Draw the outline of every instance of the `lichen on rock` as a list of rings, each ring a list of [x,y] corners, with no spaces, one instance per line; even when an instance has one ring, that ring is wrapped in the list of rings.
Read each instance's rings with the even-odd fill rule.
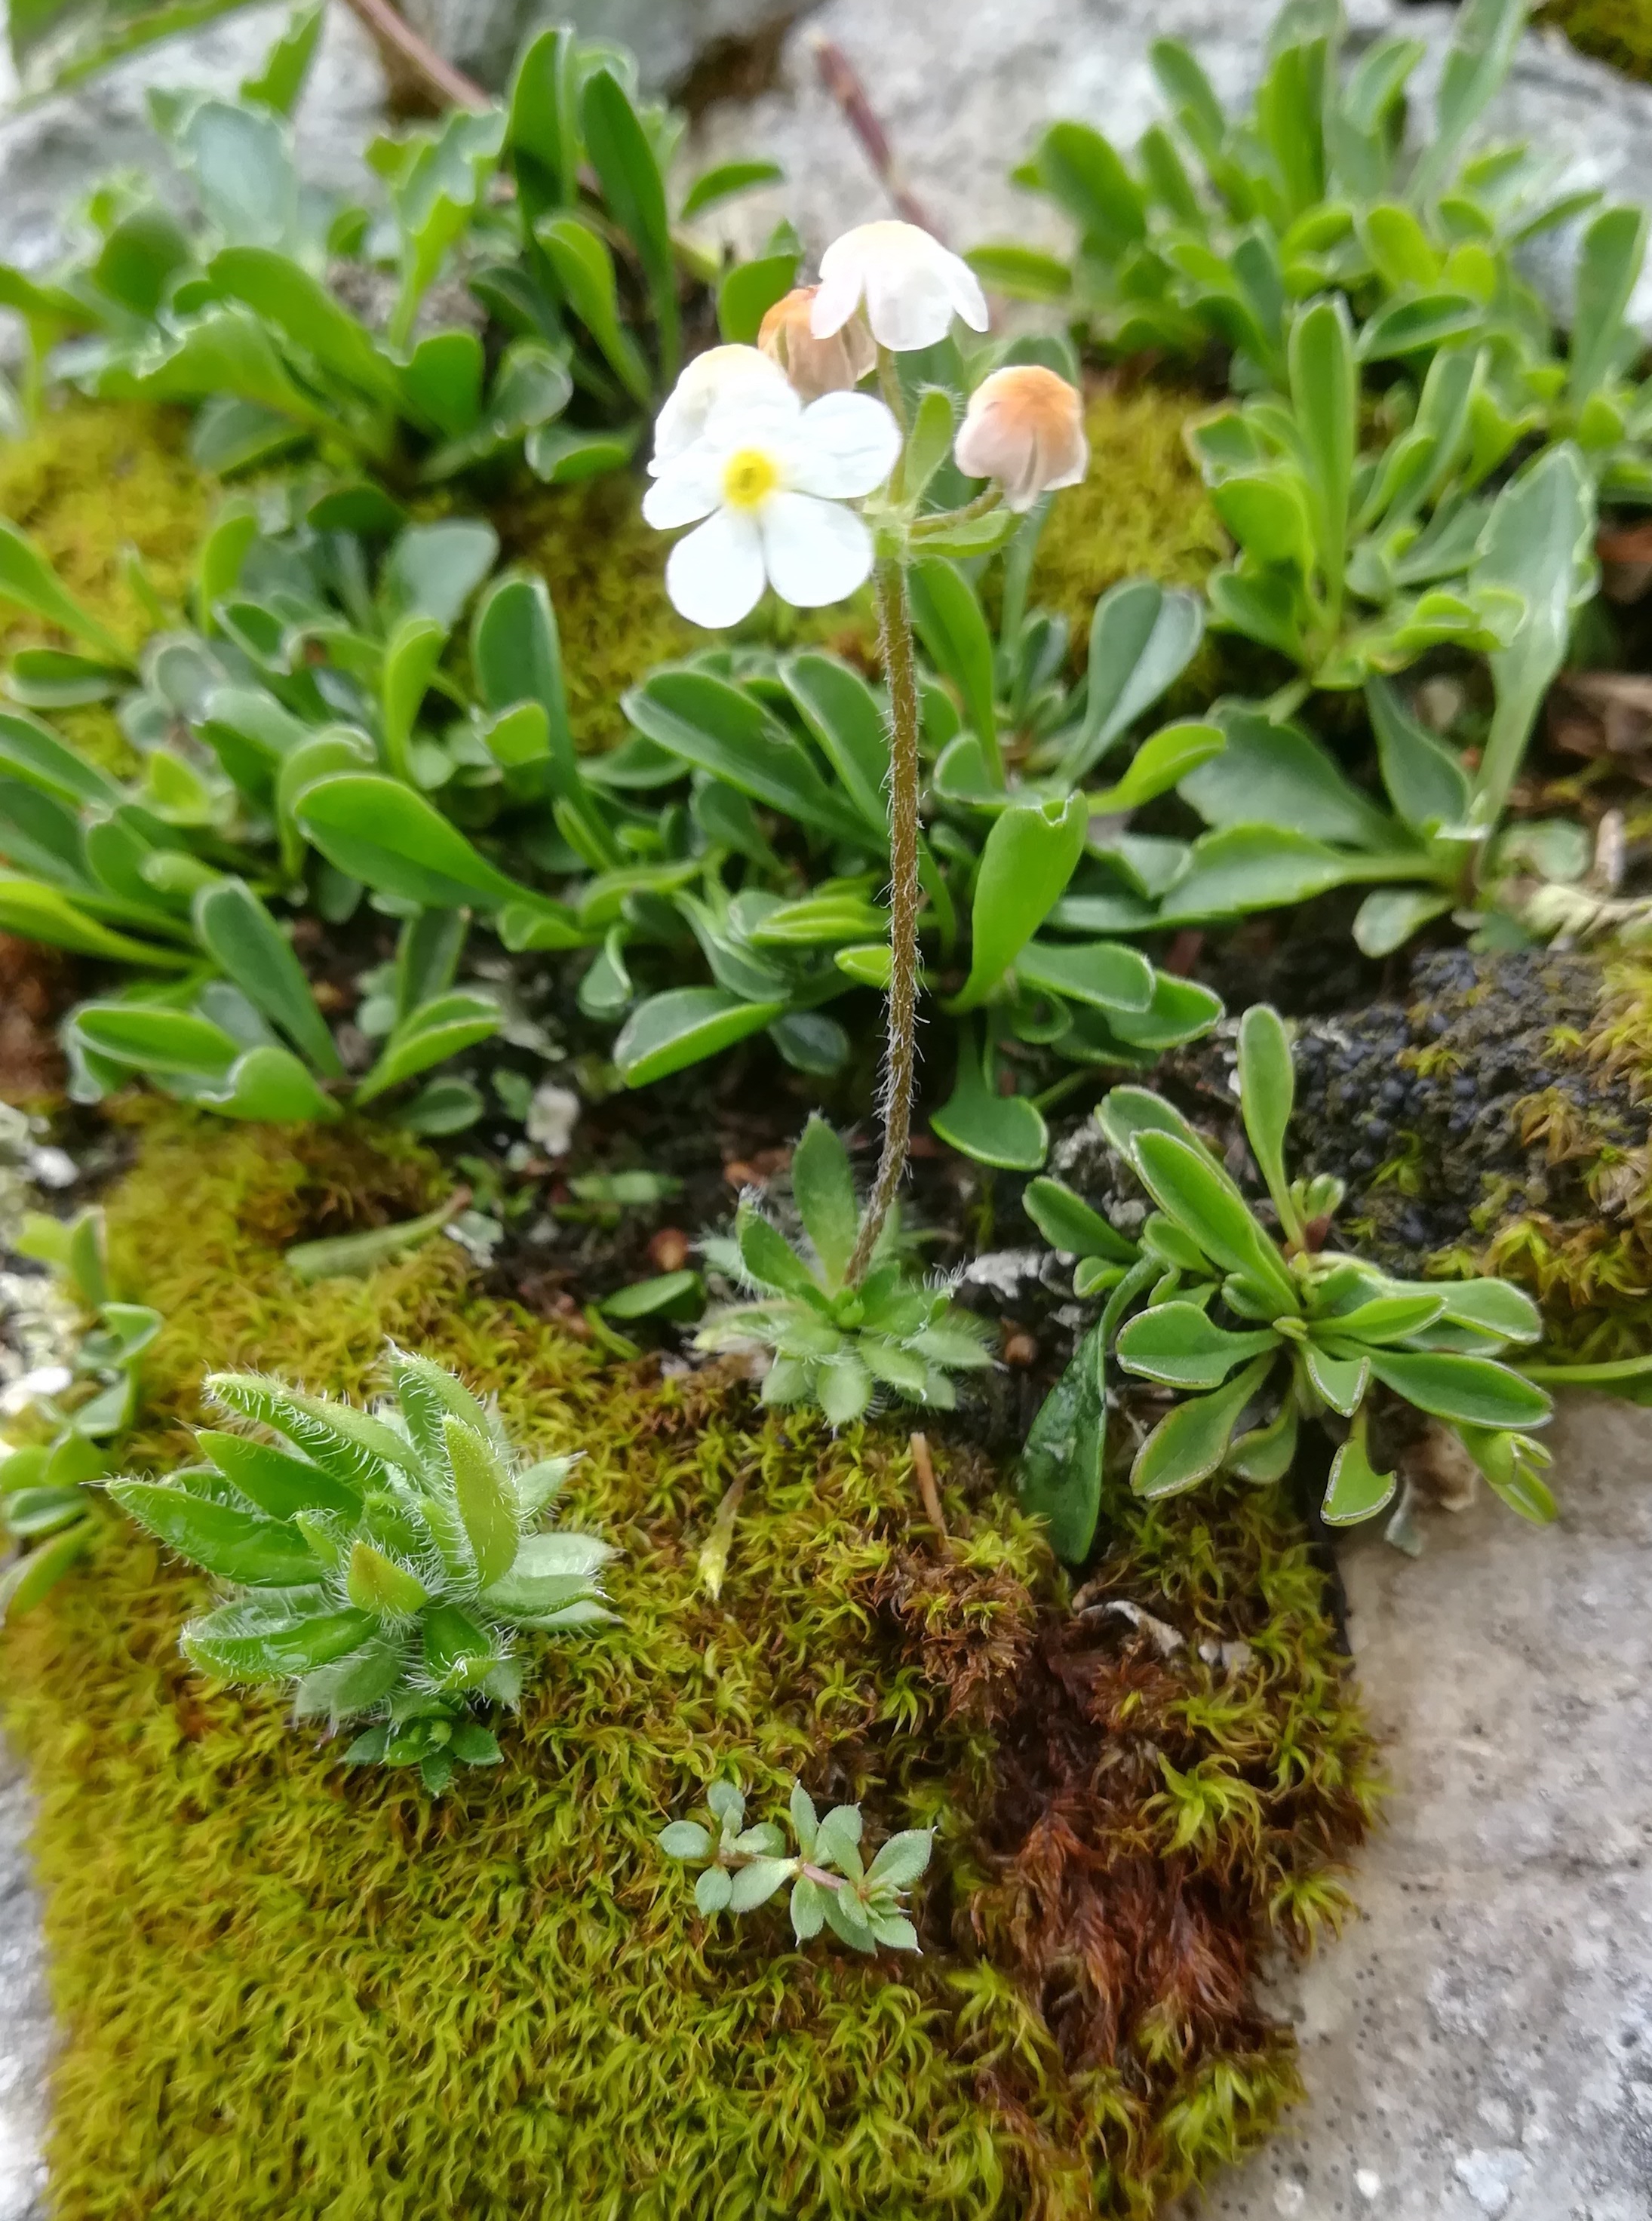
[[[1477,957],[1458,949],[1419,959],[1404,999],[1381,1000],[1342,1019],[1305,1022],[1298,1038],[1295,1144],[1305,1171],[1342,1173],[1351,1183],[1341,1226],[1393,1269],[1496,1273],[1526,1286],[1542,1304],[1553,1346],[1580,1358],[1608,1360],[1639,1354],[1652,1321],[1652,1114],[1646,1082],[1652,1067],[1652,979],[1640,963],[1537,951]]]

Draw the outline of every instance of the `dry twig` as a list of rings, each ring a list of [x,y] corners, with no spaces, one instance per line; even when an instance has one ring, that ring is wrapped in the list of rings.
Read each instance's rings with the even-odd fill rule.
[[[481,109],[491,104],[485,89],[441,56],[413,28],[390,0],[346,0],[346,4],[366,28],[384,58],[387,70],[429,95],[438,107]]]
[[[899,216],[941,240],[942,235],[940,227],[906,182],[860,77],[840,47],[819,34],[812,41],[820,80],[836,103],[885,188]]]
[[[923,1432],[915,1431],[910,1435],[910,1449],[914,1473],[927,1519],[943,1541],[948,1537],[948,1530],[941,1503],[936,1475],[926,1436]]]

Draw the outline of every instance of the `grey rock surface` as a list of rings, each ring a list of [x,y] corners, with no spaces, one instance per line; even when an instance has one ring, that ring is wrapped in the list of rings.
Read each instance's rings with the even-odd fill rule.
[[[584,35],[623,44],[636,55],[642,84],[656,93],[674,84],[700,55],[720,42],[750,38],[801,14],[810,0],[406,0],[403,12],[438,49],[490,87],[504,84],[519,46],[539,28],[568,22]]]
[[[0,2221],[45,2221],[46,2167],[42,2155],[47,2123],[46,2081],[53,2039],[37,1898],[30,1882],[27,1854],[29,1802],[24,1781],[12,1756],[0,1745]]]
[[[785,185],[731,203],[716,228],[744,253],[754,252],[779,216],[789,214],[815,253],[842,228],[891,213],[884,191],[817,75],[812,43],[824,36],[838,45],[860,75],[909,182],[952,243],[962,247],[995,236],[1062,243],[1067,232],[1055,210],[1011,185],[1007,173],[1054,116],[1086,120],[1126,148],[1163,112],[1147,55],[1153,38],[1173,35],[1191,46],[1224,103],[1243,100],[1255,86],[1277,0],[908,0],[897,10],[885,0],[827,0],[796,23],[782,48],[776,89],[748,104],[720,103],[706,112],[688,151],[695,166],[751,153],[773,155],[786,167]],[[1598,186],[1611,196],[1644,197],[1652,168],[1652,90],[1575,53],[1555,31],[1524,38],[1509,82],[1485,122],[1488,136],[1526,136],[1573,183]],[[1417,7],[1395,0],[1346,0],[1351,40],[1357,45],[1395,31],[1424,40],[1430,50],[1414,80],[1414,132],[1427,135],[1433,91],[1457,11],[1442,0]],[[1549,250],[1537,272],[1557,300],[1567,297],[1566,256]],[[1652,276],[1636,304],[1643,326],[1652,331]]]
[[[1280,1979],[1275,2004],[1296,2023],[1310,2102],[1261,2156],[1185,2209],[1186,2221],[1648,2221],[1652,2215],[1652,1426],[1645,1411],[1592,1398],[1566,1405],[1551,1431],[1561,1520],[1550,1530],[1532,1530],[1484,1497],[1465,1515],[1430,1517],[1425,1555],[1415,1563],[1363,1536],[1344,1552],[1352,1636],[1366,1700],[1385,1739],[1394,1788],[1386,1821],[1353,1879],[1363,1917],[1313,1962]]]
[[[0,256],[35,272],[50,265],[65,249],[75,203],[101,178],[116,169],[171,172],[147,117],[146,97],[151,86],[201,89],[233,95],[244,78],[255,72],[291,15],[290,6],[278,3],[250,9],[198,32],[143,50],[88,84],[7,113],[16,90],[8,51],[0,41]],[[383,122],[384,78],[376,51],[347,9],[332,6],[327,13],[322,44],[297,125],[303,175],[317,185],[341,191],[362,189],[366,178],[361,151]]]

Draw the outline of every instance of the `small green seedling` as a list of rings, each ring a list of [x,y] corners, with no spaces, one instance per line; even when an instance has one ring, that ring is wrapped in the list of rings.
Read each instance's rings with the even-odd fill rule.
[[[141,1359],[164,1323],[154,1309],[111,1299],[103,1213],[91,1206],[67,1223],[41,1213],[28,1215],[15,1245],[19,1253],[46,1263],[97,1322],[79,1342],[66,1388],[37,1405],[54,1423],[51,1438],[0,1454],[0,1529],[20,1546],[20,1553],[0,1576],[0,1620],[16,1617],[39,1603],[87,1553],[96,1532],[86,1486],[109,1473],[118,1441],[133,1425],[139,1401]]]
[[[784,1827],[772,1821],[745,1826],[745,1798],[733,1782],[717,1781],[706,1792],[707,1819],[673,1821],[656,1838],[666,1856],[700,1867],[694,1893],[697,1908],[708,1919],[725,1911],[739,1914],[754,1911],[790,1883],[790,1914],[798,1943],[814,1939],[825,1926],[853,1949],[869,1955],[879,1948],[918,1952],[917,1933],[902,1905],[903,1896],[927,1869],[932,1850],[932,1830],[904,1830],[887,1840],[867,1865],[861,1854],[862,1817],[858,1805],[835,1806],[822,1818],[802,1784],[793,1783],[787,1814],[798,1849],[790,1854]]]
[[[738,1207],[734,1242],[704,1244],[709,1261],[730,1271],[755,1291],[757,1299],[725,1307],[710,1317],[696,1345],[712,1351],[756,1345],[773,1353],[761,1393],[773,1405],[816,1405],[835,1427],[863,1416],[879,1391],[913,1405],[950,1410],[955,1404],[954,1372],[986,1367],[990,1361],[986,1326],[953,1304],[944,1289],[917,1282],[896,1255],[892,1218],[864,1279],[852,1286],[847,1278],[857,1236],[859,1213],[848,1153],[830,1127],[817,1116],[811,1117],[792,1161],[793,1195],[814,1257],[810,1262],[746,1198]]]

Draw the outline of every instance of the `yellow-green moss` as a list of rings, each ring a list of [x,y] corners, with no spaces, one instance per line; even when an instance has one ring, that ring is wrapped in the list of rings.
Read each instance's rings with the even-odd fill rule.
[[[181,411],[69,399],[46,410],[27,439],[0,442],[0,513],[34,537],[69,589],[132,648],[140,645],[150,627],[145,610],[121,572],[125,548],[136,547],[162,597],[181,601],[191,580],[195,552],[216,489],[190,461],[186,448],[189,419]],[[39,621],[9,605],[0,610],[0,652],[44,636]]]
[[[1582,1190],[1587,1214],[1566,1217],[1519,1207],[1518,1200],[1489,1195],[1480,1221],[1486,1236],[1479,1266],[1528,1285],[1543,1306],[1551,1340],[1559,1353],[1605,1362],[1643,1354],[1652,1336],[1652,1144],[1645,1137],[1644,1112],[1633,1128],[1623,1117],[1623,1098],[1643,1104],[1652,1088],[1652,972],[1642,959],[1625,958],[1604,966],[1594,1023],[1585,1033],[1557,1026],[1549,1035],[1554,1064],[1588,1074],[1592,1087],[1581,1098],[1550,1086],[1534,1092],[1517,1107],[1520,1134],[1561,1179]]]
[[[140,1111],[137,1165],[110,1198],[112,1260],[123,1286],[163,1311],[133,1463],[163,1466],[183,1450],[206,1365],[265,1366],[337,1391],[362,1391],[386,1333],[429,1349],[491,1392],[524,1445],[583,1450],[568,1514],[620,1542],[614,1630],[547,1652],[498,1767],[434,1805],[403,1775],[340,1772],[334,1752],[289,1728],[278,1703],[197,1680],[178,1657],[176,1630],[204,1585],[111,1516],[92,1564],[4,1638],[6,1711],[34,1768],[54,1999],[66,2035],[53,2090],[53,2211],[67,2221],[404,2221],[792,2216],[880,2221],[1148,2216],[1165,2198],[1265,2135],[1296,2086],[1286,2039],[1251,2016],[1243,2043],[1201,2042],[1204,1979],[1131,2032],[1114,2065],[1072,2073],[1014,1969],[1015,1897],[981,1898],[972,1831],[992,1791],[992,1734],[949,1700],[942,1640],[1007,1641],[1055,1579],[1037,1531],[967,1467],[941,1465],[950,1545],[940,1572],[970,1586],[967,1624],[930,1596],[916,1650],[879,1599],[918,1514],[903,1437],[765,1418],[742,1386],[611,1367],[520,1309],[476,1292],[461,1254],[441,1240],[367,1279],[298,1288],[279,1261],[288,1241],[415,1208],[439,1179],[428,1154],[380,1135],[229,1128],[153,1104]],[[1190,1628],[1247,1631],[1259,1663],[1239,1689],[1189,1655],[1162,1731],[1232,1817],[1171,1861],[1250,1874],[1255,1915],[1311,1928],[1330,1906],[1334,1810],[1369,1804],[1368,1744],[1348,1700],[1302,1541],[1257,1491],[1130,1512],[1115,1578],[1162,1586]],[[898,1968],[785,1948],[784,1916],[706,1929],[649,1838],[712,1777],[736,1772],[764,1803],[798,1770],[823,1795],[865,1796],[876,1825],[939,1824],[935,1908],[951,1901],[953,1944]],[[751,1476],[720,1598],[704,1593],[695,1553],[737,1473]],[[1177,1816],[1148,1802],[1128,1855],[1167,1851]]]
[[[1574,47],[1637,78],[1652,78],[1652,0],[1549,0],[1535,13],[1536,24],[1558,27]]]
[[[1223,534],[1183,441],[1187,417],[1204,404],[1192,394],[1146,384],[1126,392],[1104,383],[1092,397],[1086,414],[1092,459],[1085,483],[1056,497],[1042,538],[1032,578],[1032,598],[1066,615],[1081,660],[1091,610],[1101,594],[1126,577],[1142,572],[1168,585],[1198,586],[1226,551]]]
[[[197,471],[187,456],[188,419],[182,412],[71,400],[48,410],[27,440],[0,445],[0,511],[34,536],[73,592],[134,648],[145,637],[147,620],[121,571],[123,549],[135,546],[163,597],[184,599],[200,534],[222,492],[218,482]],[[545,578],[558,613],[572,722],[581,748],[609,747],[625,736],[619,698],[654,666],[704,648],[708,638],[677,615],[664,593],[664,566],[671,541],[641,520],[640,479],[627,471],[565,488],[531,488],[492,510],[504,560],[524,563]],[[1138,571],[1173,584],[1198,584],[1223,551],[1222,535],[1180,436],[1195,397],[1148,385],[1124,394],[1105,385],[1091,398],[1087,416],[1092,457],[1086,481],[1056,501],[1040,547],[1033,593],[1067,616],[1080,663],[1091,608],[1103,591]],[[861,660],[872,656],[874,629],[865,594],[847,607],[820,612],[766,611],[765,629],[779,641],[827,641]],[[98,709],[62,714],[64,730],[106,761],[121,762],[124,745],[109,713]],[[0,655],[55,635],[23,612],[0,607]]]
[[[122,572],[123,552],[135,547],[158,592],[169,602],[184,599],[200,535],[216,498],[216,487],[190,462],[185,447],[190,421],[182,411],[69,399],[47,408],[27,439],[0,441],[0,513],[33,537],[71,591],[126,645],[135,650],[151,629],[150,619]],[[75,744],[116,770],[129,766],[131,754],[110,713],[96,707],[56,713],[55,721]],[[27,611],[0,600],[0,657],[34,644],[78,645]]]

